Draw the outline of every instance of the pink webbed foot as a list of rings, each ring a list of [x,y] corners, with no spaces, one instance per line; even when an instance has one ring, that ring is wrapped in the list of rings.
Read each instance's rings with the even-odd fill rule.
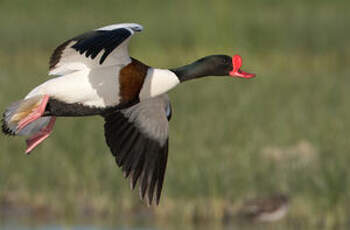
[[[49,96],[48,95],[44,95],[42,100],[39,106],[34,109],[30,114],[18,122],[17,131],[18,132],[32,122],[38,119],[44,114],[49,98]]]
[[[43,128],[37,133],[32,136],[26,140],[27,146],[27,148],[25,152],[26,154],[30,154],[31,151],[48,137],[51,133],[53,129],[56,119],[56,117],[51,117],[51,118],[47,126]]]

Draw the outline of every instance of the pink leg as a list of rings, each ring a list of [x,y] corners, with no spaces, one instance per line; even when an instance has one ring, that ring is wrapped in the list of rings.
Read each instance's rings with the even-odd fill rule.
[[[49,98],[49,96],[48,95],[44,95],[41,103],[38,107],[33,110],[30,114],[20,121],[19,122],[17,128],[17,132],[24,128],[26,126],[30,123],[38,119],[44,114]]]
[[[40,130],[40,131],[32,136],[26,140],[27,146],[27,148],[25,152],[26,154],[30,154],[31,151],[48,137],[51,133],[53,129],[56,119],[56,117],[52,117],[50,120],[48,125]]]

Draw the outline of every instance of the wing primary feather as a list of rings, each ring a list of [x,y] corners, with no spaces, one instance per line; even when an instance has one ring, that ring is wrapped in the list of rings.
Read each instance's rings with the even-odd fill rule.
[[[133,127],[128,124],[124,125],[120,130],[121,131],[116,132],[118,136],[119,140],[116,142],[121,143],[121,147],[122,146],[127,142],[131,142],[128,140],[134,132],[136,130]],[[121,157],[122,155],[124,155],[119,153]],[[122,148],[119,150],[122,151]]]
[[[121,155],[120,158],[121,165],[123,165],[122,171],[123,169],[125,178],[127,178],[129,175],[131,168],[127,163],[127,160],[133,157],[134,152],[133,151],[134,147],[134,143],[137,138],[139,134],[134,130],[133,131],[131,134],[130,138],[123,143],[120,150]]]
[[[142,150],[140,152],[138,160],[134,162],[134,172],[131,179],[132,183],[132,189],[134,189],[138,180],[141,175],[144,168],[145,156],[143,149],[146,148],[143,146]]]
[[[120,28],[113,30],[109,31],[105,30],[99,30],[91,32],[85,36],[76,37],[77,43],[71,47],[81,54],[81,55],[85,53],[85,57],[93,59],[103,50],[105,50],[98,63],[102,65],[105,60],[112,51],[130,36],[133,34],[127,29],[125,28]]]
[[[119,136],[128,128],[128,124],[119,120],[116,118],[111,121],[105,123],[105,136],[107,144],[111,149],[112,150],[112,154],[117,157],[117,153],[119,150],[121,142],[115,140],[119,140]],[[119,123],[120,125],[121,126],[117,127]]]
[[[149,205],[151,205],[153,201],[154,194],[154,190],[157,182],[158,182],[159,178],[159,172],[158,174],[159,169],[161,156],[158,154],[162,154],[163,153],[159,152],[156,154],[156,158],[153,163],[153,168],[152,173],[150,176],[150,183],[148,187],[148,192],[147,197],[148,195],[148,201]]]
[[[137,162],[138,162],[143,150],[143,147],[142,138],[140,138],[140,134],[138,134],[138,135],[134,144],[133,143],[133,148],[128,155],[128,156],[124,163],[125,176],[128,177],[133,172],[135,172],[135,170]],[[132,181],[132,176],[131,179]]]
[[[142,174],[142,176],[140,180],[140,186],[139,184],[140,191],[140,195],[142,199],[144,199],[149,183],[149,175],[151,170],[151,166],[153,154],[153,147],[154,143],[151,141],[149,141],[149,146],[148,144],[145,152],[146,153],[144,153],[146,157],[145,158],[144,168]]]
[[[168,152],[168,140],[167,138],[165,145],[162,147],[163,149],[162,153],[160,157],[159,172],[159,177],[157,186],[156,199],[156,204],[159,205],[162,189],[164,181],[164,177],[166,169],[167,164]]]
[[[131,35],[125,36],[126,35],[122,33],[120,34],[110,34],[110,38],[109,39],[104,45],[104,52],[100,60],[100,64],[102,64],[107,57],[114,49],[115,42],[119,43],[119,44],[129,37]]]
[[[131,33],[128,29],[122,28],[123,29],[118,29],[118,33],[120,30],[120,36],[118,36],[118,40],[116,40],[115,44],[114,42],[112,47],[111,44],[109,47],[105,48],[105,51],[101,58],[99,63],[102,64],[103,64],[104,61],[111,52],[125,40],[131,35]]]
[[[86,50],[85,57],[87,57],[91,56],[91,59],[94,59],[102,49],[100,49],[99,50],[98,45],[103,43],[103,41],[99,40],[95,40],[97,41],[91,42],[90,47]]]
[[[96,47],[103,45],[103,41],[104,43],[103,39],[101,39],[97,42],[96,42],[95,46],[98,46]],[[95,52],[91,54],[91,58],[93,59],[99,54],[102,49],[100,50],[98,51],[100,52]]]

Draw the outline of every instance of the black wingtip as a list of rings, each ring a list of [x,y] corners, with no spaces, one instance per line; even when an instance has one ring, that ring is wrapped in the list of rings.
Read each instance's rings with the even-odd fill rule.
[[[109,31],[104,30],[92,31],[86,33],[76,37],[72,40],[77,41],[72,47],[74,49],[81,54],[81,55],[85,53],[85,57],[93,59],[103,50],[105,50],[99,61],[99,64],[102,65],[107,57],[108,57],[110,53],[129,37],[132,35],[128,29],[124,28],[117,28],[117,29]]]
[[[143,111],[143,104],[137,104],[133,109],[129,109],[125,112],[121,111],[116,111],[104,114],[105,122],[105,136],[107,144],[115,158],[116,163],[121,167],[124,177],[128,179],[130,187],[133,190],[138,187],[139,198],[145,202],[149,207],[153,204],[159,205],[163,186],[168,154],[168,137],[166,134],[166,140],[161,142],[155,137],[148,135],[138,124],[140,111]],[[159,111],[164,112],[162,121],[167,125],[167,119],[162,103],[159,108]],[[157,127],[167,133],[167,127],[159,125],[159,120],[153,121]],[[148,111],[154,108],[152,106],[146,110]]]
[[[129,179],[130,188],[134,190],[138,182],[140,199],[145,201],[148,207],[155,203],[159,206],[162,189],[167,160],[168,146],[168,140],[163,146],[156,142],[139,133],[132,123],[129,123],[123,115],[119,114],[115,114],[115,115],[106,120],[105,129],[106,141],[112,152],[115,157],[116,163],[121,167],[125,178]],[[113,126],[118,123],[117,127]],[[121,118],[123,122],[119,122]]]

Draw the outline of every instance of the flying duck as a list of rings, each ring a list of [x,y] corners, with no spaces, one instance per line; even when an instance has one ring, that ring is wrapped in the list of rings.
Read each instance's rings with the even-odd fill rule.
[[[2,132],[9,135],[29,136],[26,140],[27,147],[25,152],[28,154],[49,136],[53,129],[57,117],[101,115],[105,120],[105,139],[117,163],[121,167],[125,177],[130,179],[131,188],[134,189],[139,180],[140,199],[147,199],[147,204],[151,206],[153,199],[159,204],[167,161],[168,147],[168,122],[171,117],[171,107],[169,99],[166,93],[180,83],[192,79],[208,76],[229,76],[243,78],[252,78],[256,75],[241,70],[242,60],[240,56],[214,55],[204,57],[190,64],[175,69],[161,69],[151,67],[129,56],[128,51],[129,41],[133,35],[144,30],[141,25],[133,23],[125,23],[106,26],[80,35],[68,40],[57,47],[50,58],[49,67],[49,75],[56,75],[35,88],[22,100],[18,101],[7,107],[3,115]]]

